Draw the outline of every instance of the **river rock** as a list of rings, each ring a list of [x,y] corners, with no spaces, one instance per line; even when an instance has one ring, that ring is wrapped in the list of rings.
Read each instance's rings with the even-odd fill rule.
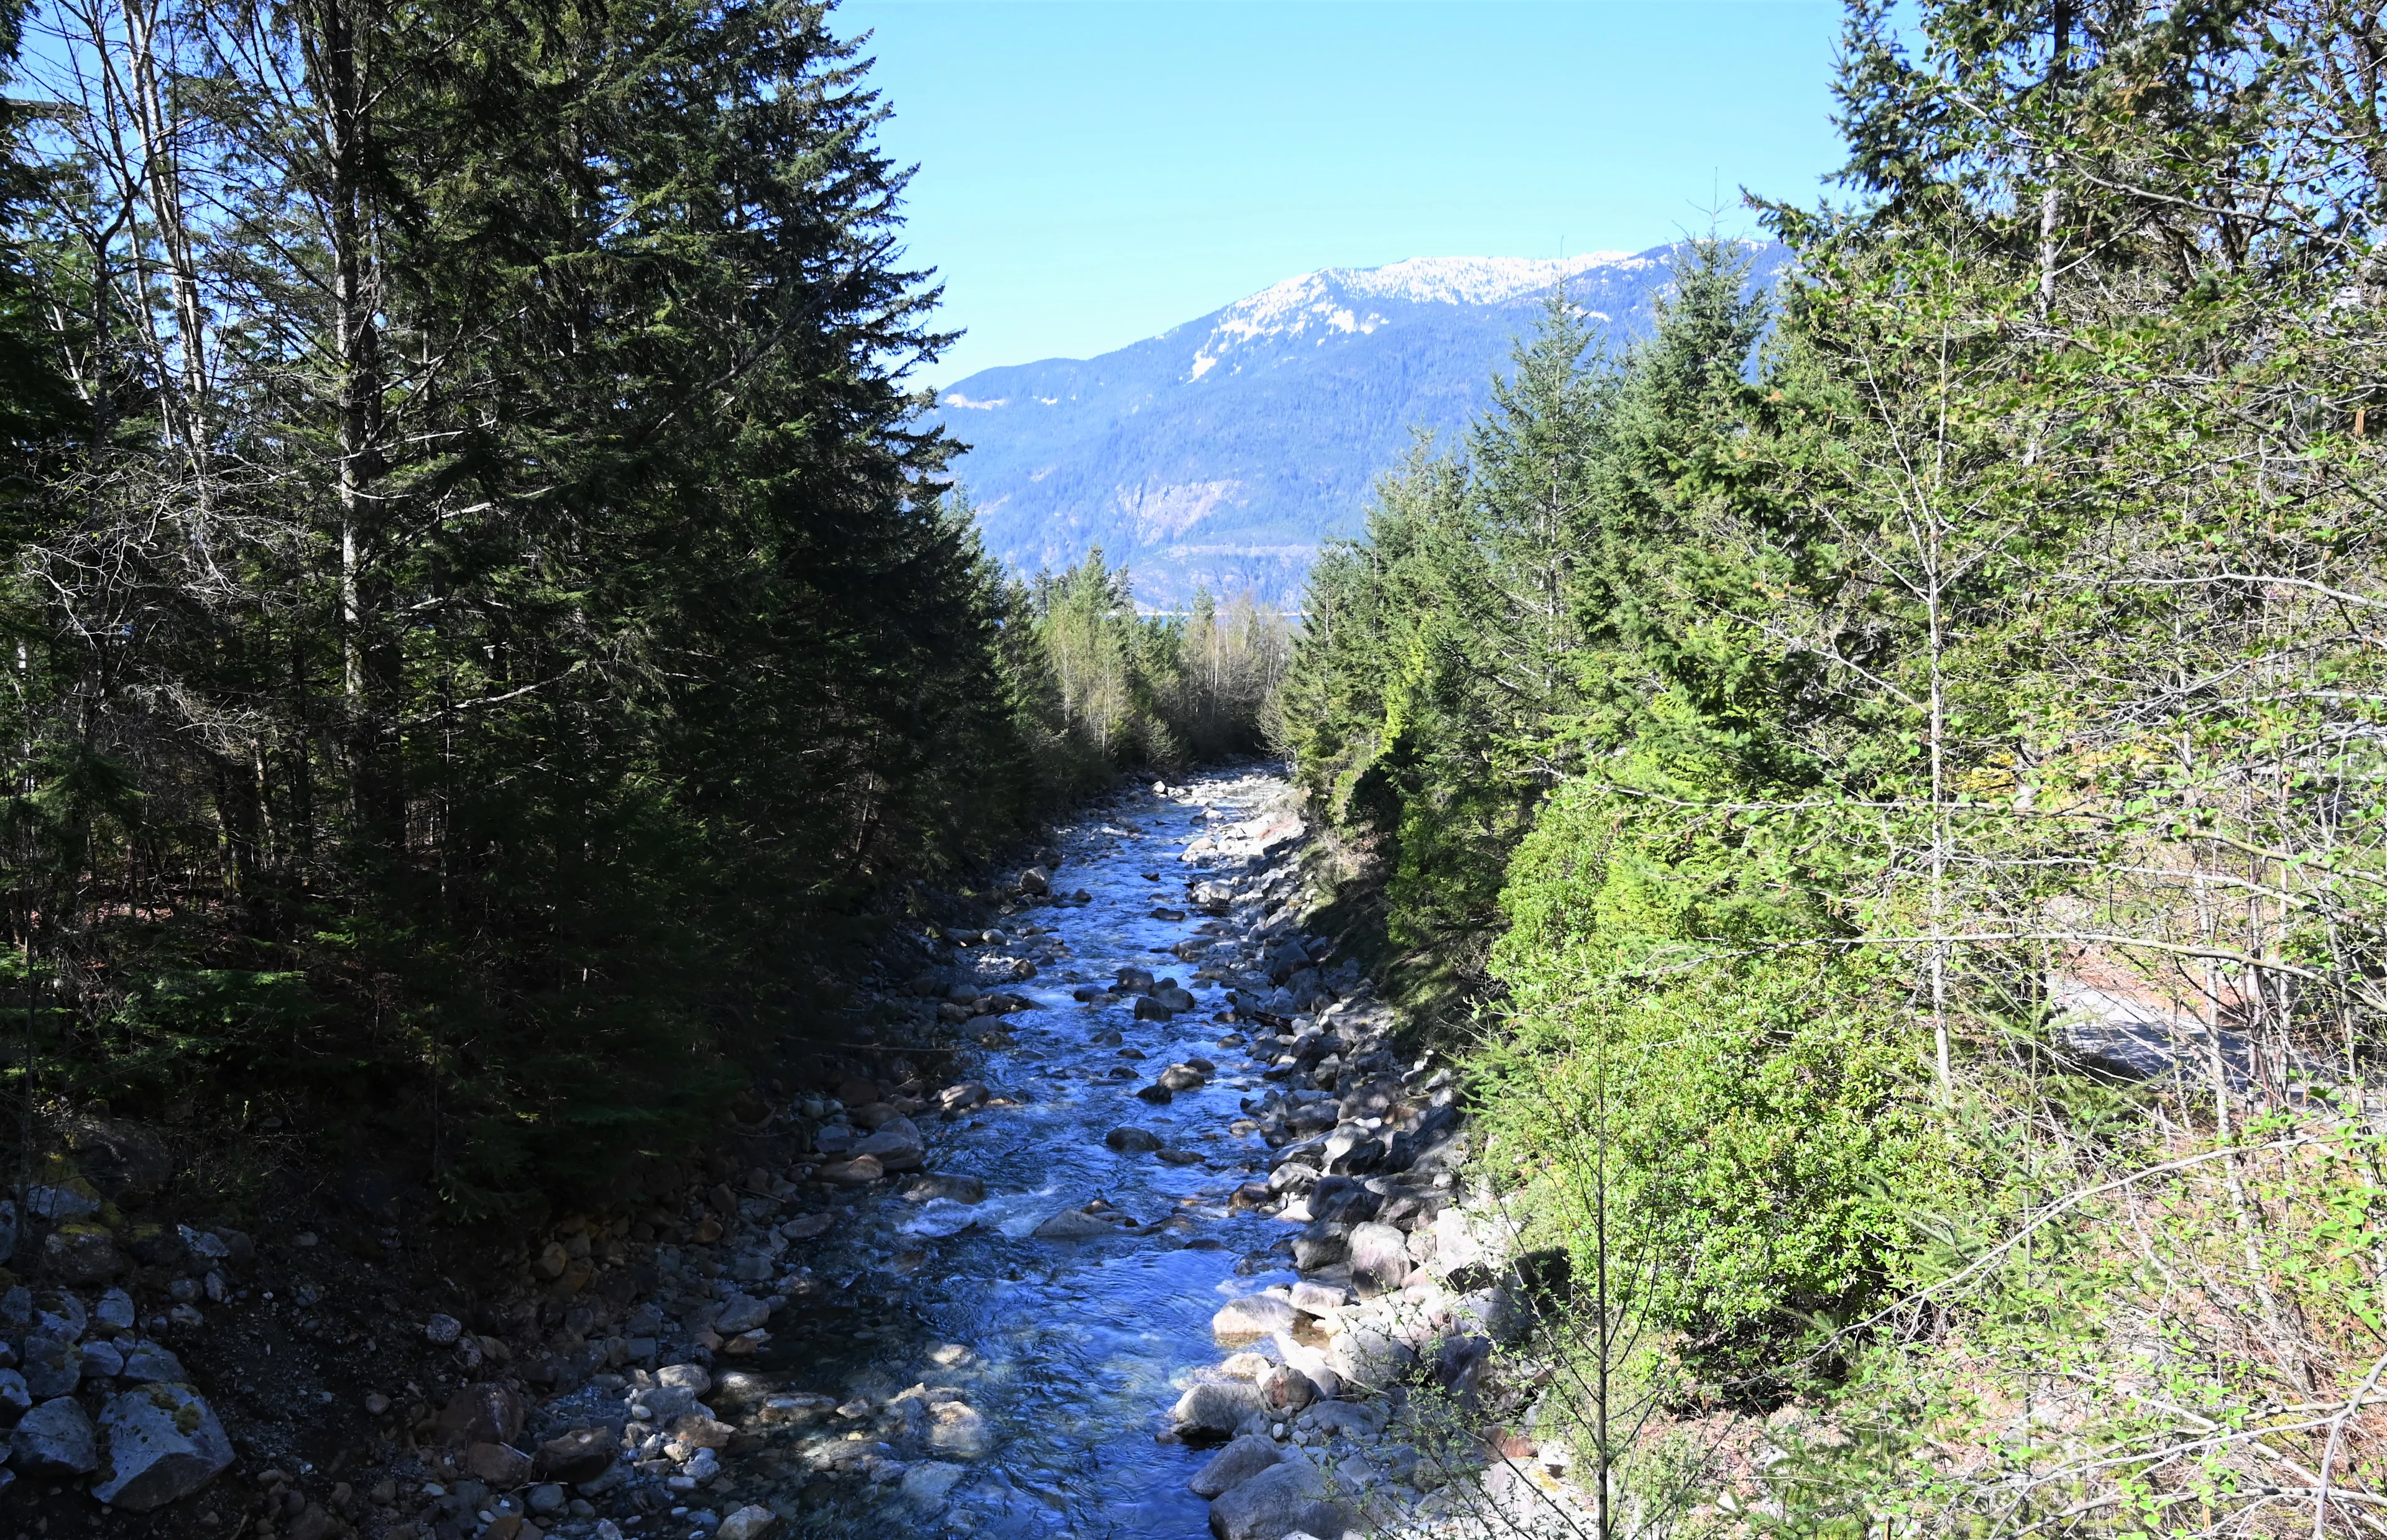
[[[1295,1532],[1332,1536],[1343,1534],[1346,1519],[1341,1508],[1326,1499],[1326,1483],[1320,1473],[1301,1456],[1290,1455],[1226,1491],[1211,1507],[1208,1524],[1216,1540],[1283,1540]]]
[[[1299,1411],[1319,1398],[1319,1387],[1309,1374],[1289,1365],[1279,1365],[1271,1368],[1257,1383],[1265,1405],[1273,1412],[1291,1413]]]
[[[483,1442],[471,1445],[465,1452],[464,1464],[474,1477],[500,1489],[509,1490],[524,1483],[532,1472],[531,1456],[506,1444]]]
[[[857,1186],[868,1184],[883,1179],[886,1169],[877,1155],[863,1154],[847,1160],[827,1163],[819,1168],[817,1174],[823,1180],[840,1185]]]
[[[1307,1280],[1300,1280],[1292,1286],[1291,1302],[1295,1309],[1308,1315],[1322,1317],[1338,1312],[1352,1302],[1352,1292],[1338,1285],[1321,1283]]]
[[[1173,1100],[1173,1092],[1165,1085],[1155,1083],[1137,1089],[1133,1094],[1139,1098],[1156,1105],[1166,1105]]]
[[[1185,1064],[1174,1064],[1166,1068],[1157,1079],[1159,1083],[1172,1092],[1186,1092],[1199,1089],[1206,1083],[1207,1076]]]
[[[1327,1365],[1345,1380],[1370,1390],[1385,1390],[1416,1367],[1416,1355],[1409,1345],[1375,1320],[1348,1320],[1326,1352]]]
[[[1114,1234],[1117,1231],[1114,1225],[1078,1208],[1056,1213],[1039,1225],[1032,1233],[1035,1237],[1047,1240],[1072,1241],[1091,1239]]]
[[[1134,1126],[1123,1126],[1113,1130],[1104,1137],[1106,1147],[1120,1153],[1147,1153],[1159,1150],[1165,1143],[1159,1135],[1148,1130]]]
[[[82,1344],[82,1375],[86,1380],[111,1379],[120,1375],[124,1368],[123,1353],[114,1342],[104,1340],[95,1340]]]
[[[921,1176],[907,1186],[902,1195],[906,1201],[916,1204],[942,1201],[969,1205],[984,1202],[986,1194],[985,1185],[980,1179],[970,1176],[941,1173]]]
[[[1291,1332],[1297,1319],[1294,1306],[1280,1295],[1260,1293],[1232,1300],[1213,1315],[1212,1326],[1215,1337],[1224,1344],[1235,1345],[1282,1332]]]
[[[43,1401],[25,1414],[9,1436],[9,1462],[19,1472],[30,1476],[82,1476],[95,1471],[100,1460],[94,1427],[82,1406],[69,1395]]]
[[[991,1095],[990,1089],[981,1082],[968,1081],[947,1087],[938,1092],[936,1102],[941,1110],[949,1113],[958,1113],[979,1105],[988,1101]]]
[[[901,1493],[907,1501],[923,1508],[933,1507],[942,1502],[953,1488],[968,1474],[966,1468],[948,1462],[930,1460],[915,1464],[905,1471],[901,1480]]]
[[[22,1376],[17,1370],[0,1370],[0,1423],[14,1423],[33,1405],[33,1399]]]
[[[1349,1227],[1326,1221],[1313,1221],[1295,1238],[1293,1250],[1295,1268],[1305,1273],[1341,1264],[1349,1254]]]
[[[715,1540],[760,1540],[771,1532],[778,1516],[770,1508],[758,1505],[750,1505],[733,1512],[722,1521],[714,1532]]]
[[[1221,1448],[1187,1483],[1194,1494],[1206,1499],[1215,1499],[1285,1458],[1282,1452],[1271,1437],[1246,1435],[1238,1437]]]
[[[898,1116],[883,1123],[877,1131],[855,1146],[853,1155],[856,1160],[875,1156],[884,1171],[912,1170],[920,1168],[925,1156],[925,1142],[917,1128],[909,1118]]]
[[[750,1295],[734,1294],[723,1304],[712,1328],[722,1336],[733,1336],[764,1325],[770,1318],[771,1308],[767,1304]]]
[[[1030,865],[1020,873],[1018,882],[1019,891],[1031,896],[1044,896],[1050,892],[1051,877],[1049,872],[1039,866]]]
[[[1254,1414],[1267,1409],[1257,1388],[1250,1384],[1239,1382],[1203,1382],[1187,1389],[1171,1412],[1181,1431],[1220,1435],[1232,1434],[1243,1421]]]
[[[535,1472],[550,1480],[576,1483],[594,1479],[613,1464],[615,1440],[607,1428],[591,1426],[572,1429],[540,1444],[534,1455]]]
[[[510,1444],[521,1435],[526,1417],[527,1407],[519,1395],[504,1383],[483,1382],[464,1385],[452,1394],[437,1419],[434,1430],[450,1445],[466,1446],[477,1443]]]
[[[1396,1291],[1406,1282],[1411,1268],[1407,1247],[1408,1237],[1395,1227],[1376,1222],[1358,1223],[1350,1232],[1348,1243],[1353,1286],[1363,1298]]]
[[[961,1401],[947,1401],[932,1407],[928,1439],[929,1446],[940,1452],[975,1458],[985,1454],[993,1445],[993,1427],[985,1416]]]
[[[1307,1205],[1313,1218],[1355,1225],[1375,1218],[1383,1199],[1359,1182],[1346,1175],[1320,1178],[1311,1191]]]
[[[1149,995],[1138,998],[1132,1014],[1135,1019],[1166,1022],[1171,1020],[1176,1013],[1155,998]]]

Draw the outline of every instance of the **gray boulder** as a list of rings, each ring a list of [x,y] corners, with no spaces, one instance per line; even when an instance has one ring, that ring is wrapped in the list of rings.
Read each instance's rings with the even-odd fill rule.
[[[1239,1436],[1224,1447],[1193,1477],[1188,1485],[1194,1493],[1206,1499],[1215,1499],[1265,1470],[1282,1461],[1284,1454],[1270,1437],[1248,1435]]]
[[[1297,1317],[1292,1303],[1275,1294],[1258,1294],[1232,1300],[1213,1315],[1212,1326],[1215,1336],[1222,1343],[1231,1345],[1293,1330]]]
[[[1394,1226],[1373,1221],[1357,1225],[1350,1232],[1348,1245],[1353,1286],[1361,1296],[1367,1297],[1399,1290],[1409,1277],[1410,1266],[1406,1235]]]
[[[106,1439],[107,1465],[93,1491],[100,1501],[138,1512],[146,1512],[194,1492],[233,1463],[234,1451],[213,1410],[188,1384],[155,1383],[111,1396],[100,1417],[100,1431]]]
[[[1327,1365],[1345,1380],[1371,1390],[1383,1390],[1405,1377],[1416,1365],[1415,1350],[1380,1324],[1365,1320],[1348,1321],[1327,1351]]]
[[[155,1343],[141,1343],[132,1347],[124,1356],[121,1378],[137,1382],[177,1382],[186,1381],[188,1376],[173,1352]]]
[[[1163,1148],[1164,1142],[1158,1134],[1136,1126],[1124,1126],[1113,1130],[1104,1137],[1105,1145],[1114,1151],[1121,1153],[1147,1153]]]
[[[916,1127],[909,1118],[898,1116],[882,1124],[878,1130],[854,1146],[852,1154],[857,1158],[864,1155],[876,1156],[882,1169],[888,1171],[918,1169],[923,1163],[925,1155],[925,1141]]]
[[[724,1304],[714,1322],[714,1331],[725,1336],[732,1336],[765,1325],[771,1314],[770,1306],[761,1300],[741,1294],[733,1296]]]
[[[82,1476],[98,1468],[97,1444],[93,1426],[82,1407],[72,1397],[62,1396],[44,1401],[25,1414],[10,1436],[10,1465],[26,1476]]]
[[[1199,1382],[1186,1391],[1176,1405],[1172,1415],[1181,1430],[1222,1435],[1232,1434],[1244,1420],[1267,1409],[1257,1388],[1245,1382]]]
[[[1076,1241],[1107,1236],[1118,1232],[1114,1225],[1083,1211],[1072,1209],[1057,1213],[1040,1224],[1032,1233],[1037,1239]]]
[[[82,1353],[78,1344],[45,1334],[35,1334],[25,1339],[21,1354],[24,1379],[34,1399],[43,1400],[71,1394],[81,1380]]]
[[[1217,1540],[1281,1540],[1296,1532],[1330,1536],[1342,1534],[1346,1525],[1343,1509],[1326,1499],[1325,1479],[1307,1459],[1293,1455],[1231,1488],[1212,1504],[1208,1525]]]
[[[1299,1270],[1308,1272],[1333,1266],[1345,1260],[1350,1252],[1348,1226],[1326,1221],[1313,1221],[1294,1242],[1294,1262]]]
[[[0,1370],[0,1420],[12,1424],[32,1407],[33,1399],[21,1374],[16,1370]]]

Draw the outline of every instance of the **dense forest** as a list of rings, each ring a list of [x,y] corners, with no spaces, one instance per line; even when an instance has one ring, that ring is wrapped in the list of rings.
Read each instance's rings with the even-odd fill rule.
[[[1495,1177],[1537,1243],[1568,1247],[1579,1286],[1568,1401],[1603,1534],[1747,1522],[1787,1533],[2247,1534],[2374,1528],[2382,1440],[2381,1280],[2387,1233],[2374,1081],[2382,1046],[2381,497],[2387,33],[2373,11],[2300,0],[2179,6],[1855,0],[1838,74],[1845,201],[1760,207],[1797,267],[1762,294],[1735,243],[1698,242],[1646,343],[1611,351],[1561,297],[1517,354],[1513,378],[1462,445],[1423,446],[1381,487],[1366,534],[1319,564],[1282,710],[1304,790],[1337,831],[1345,922],[1378,937],[1382,968],[1476,1057]]]
[[[5,561],[8,1049],[12,1091],[43,1105],[282,1133],[281,1159],[335,1163],[365,1149],[429,1181],[459,1218],[502,1212],[616,1180],[641,1157],[681,1151],[787,1035],[837,1036],[841,972],[917,879],[949,883],[1117,765],[1256,746],[1256,706],[1285,649],[1282,624],[1247,610],[1138,618],[1124,574],[1091,567],[1031,590],[983,556],[907,375],[937,356],[936,290],[900,256],[901,172],[873,145],[884,108],[823,6],[70,3],[7,17],[14,69],[0,331],[6,447]]]

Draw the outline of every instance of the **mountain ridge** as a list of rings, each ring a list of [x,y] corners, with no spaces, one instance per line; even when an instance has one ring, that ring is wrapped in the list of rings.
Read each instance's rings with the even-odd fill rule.
[[[1418,430],[1446,441],[1490,401],[1490,381],[1561,279],[1571,302],[1603,325],[1611,348],[1646,335],[1677,245],[1630,253],[1600,250],[1564,259],[1418,258],[1370,269],[1327,268],[1295,276],[1173,328],[1089,360],[1055,359],[979,371],[940,390],[930,419],[968,448],[953,464],[991,551],[1013,569],[1065,568],[1095,546],[1133,573],[1140,603],[1172,608],[1195,591],[1251,589],[1283,603],[1295,600],[1320,542],[1361,528],[1372,483],[1397,461]],[[1771,284],[1787,259],[1783,247],[1752,242],[1752,284]]]

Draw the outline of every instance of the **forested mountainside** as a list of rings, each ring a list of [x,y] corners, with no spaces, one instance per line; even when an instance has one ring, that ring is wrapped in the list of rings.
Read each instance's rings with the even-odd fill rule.
[[[2377,222],[2387,203],[2387,32],[2371,12],[2285,0],[2217,7],[1855,3],[1838,72],[1847,202],[1765,210],[1797,263],[1772,298],[1753,295],[1745,253],[1696,242],[1645,343],[1615,360],[1554,308],[1462,448],[1418,454],[1381,484],[1365,534],[1320,558],[1282,709],[1303,786],[1345,841],[1345,901],[1414,1000],[1469,1028],[1493,1136],[1486,1165],[1532,1239],[1573,1257],[1573,1358],[1540,1424],[1571,1443],[1600,1533],[2316,1534],[2375,1529],[2387,1433],[2381,1382],[2382,943],[2381,402],[2387,400],[2387,292]]]
[[[1022,571],[1069,566],[1092,547],[1130,570],[1141,602],[1173,609],[1202,587],[1291,604],[1322,540],[1356,533],[1369,486],[1398,462],[1414,434],[1453,436],[1491,402],[1492,380],[1544,301],[1560,286],[1602,336],[1617,347],[1645,335],[1680,246],[1635,253],[1594,253],[1562,259],[1420,259],[1374,269],[1327,269],[1295,278],[1157,336],[1088,360],[1058,360],[984,371],[941,390],[932,420],[967,448],[951,466],[974,505],[989,550]],[[1749,283],[1771,284],[1787,255],[1779,245],[1753,247]]]
[[[951,882],[1118,763],[1246,746],[1283,637],[1251,612],[1141,624],[1102,572],[1073,590],[1057,650],[1043,593],[1004,580],[941,488],[949,445],[921,421],[904,374],[940,347],[924,277],[891,260],[901,175],[872,145],[881,106],[819,4],[600,10],[160,4],[51,10],[18,59],[13,114],[0,341],[6,430],[6,1086],[33,1159],[42,1118],[102,1111],[241,1142],[270,1127],[278,1168],[365,1168],[468,1219],[610,1192],[689,1150],[783,1041],[868,1039],[839,984],[914,881]],[[275,1179],[245,1155],[192,1201],[238,1205]]]

